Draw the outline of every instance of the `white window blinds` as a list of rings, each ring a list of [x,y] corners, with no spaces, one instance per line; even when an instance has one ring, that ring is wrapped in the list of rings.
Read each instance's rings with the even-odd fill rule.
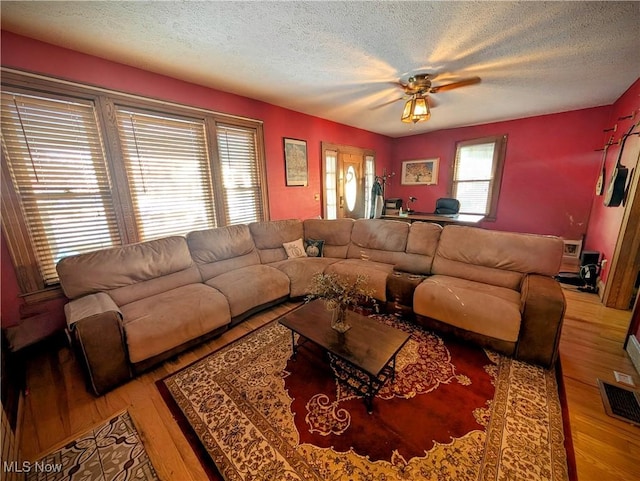
[[[222,179],[224,206],[227,224],[247,223],[264,220],[263,206],[258,159],[256,148],[256,133],[254,129],[227,125],[217,124],[216,129]]]
[[[215,213],[204,123],[202,120],[187,120],[132,111],[124,108],[118,108],[117,113],[118,128],[140,240],[147,240],[172,235],[183,235],[191,231],[215,227]]]
[[[495,142],[476,144],[477,145],[460,146],[457,153],[454,174],[454,197],[461,201],[460,213],[479,214],[485,215],[489,213],[490,203],[490,197],[495,168],[494,162],[496,146]]]
[[[2,227],[21,290],[28,302],[58,295],[55,265],[62,257],[128,243],[142,241],[235,223],[267,220],[268,214],[262,122],[237,118],[211,111],[155,101],[76,84],[60,83],[54,80],[7,73],[2,77],[2,169],[0,193],[2,198]]]
[[[55,284],[58,279],[54,264],[62,257],[121,244],[114,212],[109,178],[99,129],[93,104],[89,102],[50,99],[4,91],[2,95],[2,134],[3,154],[23,211],[24,219],[45,285]]]

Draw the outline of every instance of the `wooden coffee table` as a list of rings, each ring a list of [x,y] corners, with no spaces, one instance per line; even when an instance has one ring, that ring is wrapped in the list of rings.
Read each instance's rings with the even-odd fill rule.
[[[324,300],[315,300],[300,307],[282,317],[278,322],[291,330],[293,355],[294,361],[301,343],[295,344],[295,333],[318,346],[329,354],[329,358],[337,380],[346,384],[364,397],[364,401],[368,412],[372,412],[373,399],[390,377],[393,382],[395,375],[395,360],[397,354],[411,336],[409,334],[354,312],[349,312],[348,321],[352,327],[345,333],[340,333],[331,328],[331,314],[325,307]]]

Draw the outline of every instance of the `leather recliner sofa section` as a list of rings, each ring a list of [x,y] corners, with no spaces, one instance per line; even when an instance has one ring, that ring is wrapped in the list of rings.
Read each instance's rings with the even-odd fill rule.
[[[367,274],[377,300],[386,302],[385,282],[394,269],[427,276],[414,291],[413,309],[418,323],[455,335],[522,360],[550,367],[556,361],[565,303],[560,285],[553,278],[560,266],[564,242],[557,237],[492,231],[473,227],[445,226],[422,222],[410,223],[377,219],[300,220],[291,219],[222,227],[74,256],[62,259],[57,266],[62,288],[69,301],[65,308],[68,326],[88,375],[90,387],[100,395],[164,360],[196,344],[216,336],[252,314],[290,298],[300,298],[308,293],[311,279],[316,272],[332,272],[344,275]],[[313,252],[322,256],[288,255],[286,245],[315,241]]]

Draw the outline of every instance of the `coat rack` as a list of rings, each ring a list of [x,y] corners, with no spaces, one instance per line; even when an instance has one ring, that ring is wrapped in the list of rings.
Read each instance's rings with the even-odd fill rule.
[[[396,175],[394,171],[393,173],[387,174],[386,167],[385,169],[384,167],[382,176],[375,175],[374,182],[376,182],[376,181],[380,183],[382,187],[382,193],[383,199],[385,198],[385,194],[386,186],[387,181]]]

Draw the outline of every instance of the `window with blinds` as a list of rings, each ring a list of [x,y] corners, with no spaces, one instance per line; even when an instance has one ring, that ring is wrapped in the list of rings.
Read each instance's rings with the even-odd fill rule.
[[[15,192],[18,197],[27,231],[38,263],[44,286],[55,284],[58,279],[55,266],[61,257],[121,244],[114,211],[110,183],[101,136],[93,103],[74,100],[61,100],[5,91],[2,94],[2,139],[3,153]]]
[[[138,112],[124,108],[117,108],[118,129],[140,240],[144,241],[171,235],[184,235],[190,231],[207,229],[216,226],[215,213],[204,120],[187,120]]]
[[[257,142],[255,129],[222,124],[217,124],[216,127],[219,159],[222,179],[222,191],[224,202],[226,224],[244,224],[264,220],[261,179],[257,151]]]
[[[3,71],[2,84],[2,170],[1,183],[3,232],[12,258],[21,291],[28,303],[55,296],[58,279],[55,265],[63,257],[123,244],[142,241],[225,225],[267,220],[268,212],[262,123],[210,111],[127,95],[86,86]]]
[[[494,217],[498,198],[506,137],[497,137],[460,142],[457,144],[456,155],[453,172],[452,191],[453,196],[460,201],[460,213],[484,215],[490,217]]]

